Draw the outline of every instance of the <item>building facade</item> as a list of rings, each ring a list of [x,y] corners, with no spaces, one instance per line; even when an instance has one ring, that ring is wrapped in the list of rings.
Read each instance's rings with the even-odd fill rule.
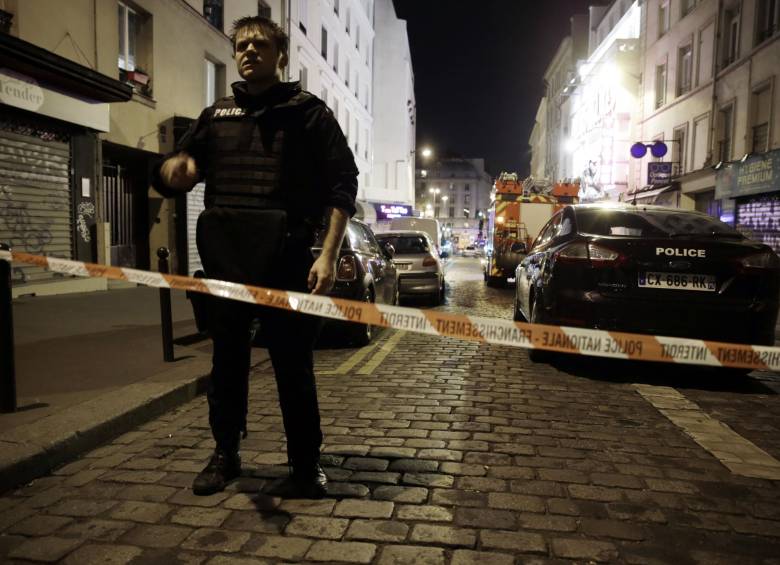
[[[289,28],[291,41],[291,54],[288,72],[289,80],[300,80],[306,89],[320,96],[329,106],[337,118],[353,151],[360,173],[357,217],[372,225],[377,225],[376,209],[384,205],[413,206],[413,185],[415,122],[415,105],[413,75],[405,21],[397,19],[392,0],[292,0]]]
[[[637,195],[654,201],[702,211],[731,223],[741,230],[780,249],[780,98],[776,85],[780,71],[780,3],[776,0],[649,0],[646,4],[646,27],[644,65],[642,140],[665,139],[670,155],[661,159],[672,163],[672,182],[659,188],[650,186],[645,175],[649,159],[645,159],[637,186],[644,185],[651,190],[639,191]]]
[[[239,79],[228,34],[235,20],[246,15],[266,15],[284,27],[291,37],[290,64],[283,79],[301,80],[304,87],[325,99],[338,117],[361,170],[360,189],[364,199],[373,160],[373,100],[374,64],[374,0],[137,0],[69,0],[66,10],[58,0],[0,0],[1,50],[0,145],[8,156],[0,164],[0,196],[4,201],[0,223],[0,241],[10,242],[16,250],[145,269],[156,268],[156,250],[163,245],[171,250],[171,268],[175,272],[192,274],[200,265],[194,238],[197,216],[203,208],[203,184],[178,200],[163,199],[151,188],[148,174],[153,163],[170,150],[204,108],[231,91],[230,84]],[[54,293],[107,287],[105,280],[64,278],[33,267],[14,267],[14,293]],[[414,100],[407,41],[407,60],[397,65],[407,76],[402,100],[388,122],[410,123],[406,100]],[[407,127],[399,137],[399,153],[407,157],[397,170],[409,170],[414,136]],[[404,174],[386,181],[400,194]],[[392,9],[391,0],[381,0],[382,10]]]
[[[574,176],[580,177],[580,201],[606,199],[618,200],[628,189],[631,176],[629,150],[634,135],[633,130],[638,117],[640,35],[641,27],[641,9],[637,0],[617,0],[606,6],[591,6],[589,16],[589,43],[587,59],[579,62],[570,100],[571,134],[565,146],[570,153]]]
[[[545,71],[544,77],[547,106],[546,128],[547,140],[544,176],[554,183],[569,180],[576,175],[574,174],[570,148],[571,97],[576,84],[578,62],[587,58],[588,38],[588,17],[582,14],[571,16],[571,34],[562,40],[552,60]]]
[[[547,121],[548,113],[548,101],[546,97],[542,97],[538,107],[533,128],[529,140],[529,144],[531,152],[530,171],[530,178],[538,180],[547,179],[547,160],[550,155],[548,137],[548,125]]]
[[[490,193],[492,189],[492,178],[485,170],[484,158],[441,158],[424,169],[418,169],[416,179],[416,205],[423,217],[431,217],[439,220],[443,229],[443,236],[463,248],[484,236],[484,224],[490,203]]]

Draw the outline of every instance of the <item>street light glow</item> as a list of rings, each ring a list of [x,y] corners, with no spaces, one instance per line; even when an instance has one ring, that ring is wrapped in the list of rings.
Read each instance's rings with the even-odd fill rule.
[[[432,155],[432,151],[430,148],[426,147],[427,148],[423,148],[421,153],[424,158],[428,158]]]

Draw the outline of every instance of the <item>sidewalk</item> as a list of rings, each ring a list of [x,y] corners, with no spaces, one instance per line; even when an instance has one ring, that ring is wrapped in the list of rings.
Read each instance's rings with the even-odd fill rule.
[[[197,335],[190,304],[182,291],[172,291],[172,309],[174,325],[174,363],[163,362],[160,320],[159,291],[151,288],[124,285],[107,291],[37,297],[20,297],[13,302],[17,399],[17,412],[0,416],[0,492],[41,475],[84,452],[192,398],[201,391],[210,367],[211,342]],[[268,359],[265,350],[254,349],[253,365]]]

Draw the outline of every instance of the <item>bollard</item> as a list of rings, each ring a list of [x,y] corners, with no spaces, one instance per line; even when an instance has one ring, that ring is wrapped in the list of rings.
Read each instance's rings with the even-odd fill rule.
[[[171,293],[170,289],[161,289],[159,290],[160,296],[161,324],[162,330],[163,351],[164,361],[169,362],[174,361],[173,344],[172,314],[171,309]],[[158,271],[165,274],[169,273],[169,267],[168,263],[169,251],[166,247],[161,247],[157,250],[158,262]]]
[[[16,412],[17,406],[15,374],[13,324],[11,290],[11,262],[0,259],[0,411],[4,413]],[[10,246],[0,242],[0,249],[10,252]]]

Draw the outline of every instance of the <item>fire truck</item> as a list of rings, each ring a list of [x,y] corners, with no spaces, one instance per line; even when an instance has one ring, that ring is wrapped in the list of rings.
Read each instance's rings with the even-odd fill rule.
[[[558,209],[577,200],[578,183],[561,183],[554,185],[547,183],[535,182],[530,178],[520,182],[516,173],[502,172],[495,181],[491,205],[488,215],[488,252],[483,268],[484,279],[488,286],[502,286],[515,277],[515,269],[525,256],[534,239],[541,229]]]

